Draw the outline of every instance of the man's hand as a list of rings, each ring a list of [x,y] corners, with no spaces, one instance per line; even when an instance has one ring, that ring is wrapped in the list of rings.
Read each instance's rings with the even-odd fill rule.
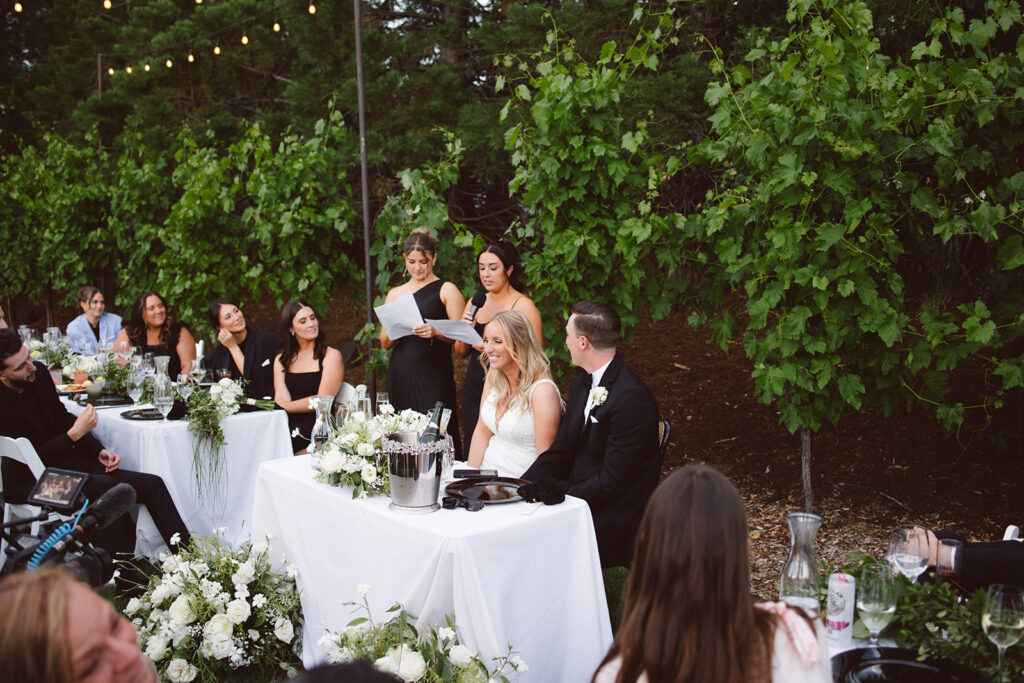
[[[83,411],[77,418],[72,427],[68,430],[67,434],[72,441],[77,441],[90,432],[98,425],[98,417],[95,407],[91,405],[87,405]]]
[[[102,449],[99,454],[98,457],[99,462],[105,467],[105,472],[109,473],[119,468],[121,456],[107,449]]]

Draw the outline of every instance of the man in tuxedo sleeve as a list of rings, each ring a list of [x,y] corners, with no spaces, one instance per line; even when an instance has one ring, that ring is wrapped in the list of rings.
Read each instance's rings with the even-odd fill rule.
[[[135,490],[137,503],[146,505],[161,535],[172,551],[189,542],[190,536],[162,479],[156,475],[120,470],[120,455],[106,449],[92,433],[97,423],[96,409],[89,405],[77,418],[69,413],[56,394],[56,389],[45,367],[32,361],[18,335],[4,329],[0,333],[0,435],[16,438],[26,437],[31,443],[45,466],[89,473],[83,493],[93,502],[118,483],[127,483]],[[126,513],[109,526],[93,532],[93,542],[111,553],[133,553],[135,542],[135,523]],[[2,458],[2,470],[5,500],[12,503],[24,503],[35,484],[35,478],[26,466],[9,458]],[[180,544],[171,544],[174,534],[179,536]]]
[[[573,363],[584,370],[572,384],[565,414],[554,442],[524,474],[523,478],[549,491],[553,489],[587,500],[593,518],[602,566],[630,565],[636,535],[646,504],[658,481],[660,463],[657,404],[650,390],[622,359],[615,349],[621,338],[621,322],[616,312],[604,303],[582,301],[575,306],[566,326],[567,344]]]

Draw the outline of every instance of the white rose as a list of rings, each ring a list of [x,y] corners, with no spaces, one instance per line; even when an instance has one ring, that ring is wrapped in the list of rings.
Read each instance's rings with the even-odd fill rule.
[[[357,434],[353,433],[347,433],[338,440],[338,444],[343,447],[350,447],[354,446],[358,442],[359,438]]]
[[[275,623],[274,634],[278,639],[285,643],[290,643],[294,636],[293,626],[290,620],[282,618],[278,618]]]
[[[171,594],[168,586],[166,582],[162,582],[156,586],[152,592],[150,598],[154,605],[162,604]]]
[[[391,649],[384,657],[375,660],[374,667],[388,674],[397,675],[398,671],[399,663],[396,657],[394,657],[395,650]]]
[[[341,471],[344,461],[341,452],[336,450],[331,449],[321,458],[321,467],[324,472],[328,474],[333,474]]]
[[[374,446],[370,443],[364,443],[359,444],[356,448],[357,455],[364,457],[368,457],[373,455],[375,451]]]
[[[223,638],[210,641],[208,647],[209,653],[217,659],[224,659],[232,655],[235,649],[232,640],[229,638]]]
[[[467,647],[461,644],[454,645],[449,652],[449,656],[453,664],[460,667],[464,667],[470,665],[475,657],[475,653]]]
[[[237,624],[241,624],[250,616],[251,612],[249,604],[243,599],[235,599],[228,603],[225,610],[225,614],[232,623]]]
[[[396,675],[407,683],[413,683],[423,677],[426,672],[426,662],[420,653],[402,645],[397,648],[392,648],[384,658],[376,660],[375,666],[380,669]]]
[[[176,658],[169,663],[165,672],[169,680],[173,683],[189,683],[194,680],[199,670],[184,659]]]
[[[166,652],[167,646],[167,640],[158,636],[152,636],[147,643],[145,653],[149,658],[155,662],[163,658]]]
[[[176,622],[182,624],[189,624],[196,620],[196,616],[191,607],[189,596],[183,593],[174,600],[168,609],[171,619]]]
[[[141,603],[138,598],[134,597],[130,599],[125,608],[125,615],[132,616],[137,613],[140,608]]]
[[[377,471],[375,466],[371,463],[367,462],[363,466],[361,470],[361,476],[363,481],[368,484],[373,484],[377,479]]]
[[[233,631],[233,624],[226,614],[216,614],[211,619],[204,627],[203,632],[206,638],[212,640],[217,640],[230,639]]]
[[[247,561],[239,566],[236,572],[232,575],[231,580],[236,586],[249,584],[254,579],[255,573],[255,568],[251,562]]]
[[[256,555],[260,555],[268,552],[269,547],[266,541],[259,541],[252,544],[250,556]]]

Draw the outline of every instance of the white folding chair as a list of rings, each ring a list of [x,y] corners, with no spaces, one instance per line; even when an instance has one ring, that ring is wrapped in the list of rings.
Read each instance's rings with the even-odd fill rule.
[[[37,480],[42,474],[45,467],[29,440],[25,438],[16,439],[0,435],[0,458],[10,458],[27,466]],[[12,504],[4,500],[3,522],[7,523],[19,519],[28,518],[39,514],[43,511],[36,506],[25,504]],[[39,522],[33,522],[31,526],[31,532],[34,536],[38,533]],[[2,562],[4,548],[7,544],[0,539],[0,562]],[[3,489],[2,480],[2,474],[0,474],[0,493]]]
[[[335,403],[348,404],[354,397],[357,389],[347,382],[343,382],[335,397]]]
[[[196,347],[196,358],[200,360],[204,357],[205,340],[200,340],[196,341],[195,345]],[[183,371],[187,371],[187,369],[183,367]]]

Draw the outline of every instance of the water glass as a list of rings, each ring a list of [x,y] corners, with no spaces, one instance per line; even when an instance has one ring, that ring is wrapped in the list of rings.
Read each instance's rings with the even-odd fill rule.
[[[1004,654],[1006,649],[1019,641],[1024,633],[1024,594],[1019,587],[1011,585],[993,584],[987,590],[981,623],[987,638],[998,647],[998,666],[996,680],[1001,679]]]
[[[188,373],[180,373],[177,377],[177,393],[181,396],[184,401],[187,401],[190,396],[193,392],[192,380]]]
[[[887,558],[891,565],[913,583],[927,568],[929,551],[927,539],[927,532],[920,528],[910,525],[905,525],[897,528],[891,533]]]
[[[156,370],[154,355],[151,351],[143,353],[141,367],[147,376],[155,376]]]
[[[197,384],[202,382],[205,379],[206,371],[203,367],[202,359],[198,358],[191,362],[193,363],[189,371],[191,375]]]
[[[144,371],[140,368],[134,368],[128,372],[127,381],[127,393],[133,402],[133,406],[137,406],[143,392],[143,387],[146,377]]]
[[[154,404],[156,408],[163,416],[165,421],[173,406],[174,400],[174,391],[173,387],[169,381],[164,380],[155,382],[153,388],[153,394]]]
[[[896,603],[892,568],[887,564],[872,564],[864,567],[861,576],[857,592],[857,606],[860,617],[870,634],[870,646],[878,646],[878,634],[888,625],[894,615]]]
[[[367,397],[363,398],[356,398],[354,401],[354,407],[350,416],[357,421],[365,421],[372,416],[370,399]]]
[[[378,415],[384,414],[386,410],[385,406],[391,408],[388,392],[377,392],[376,397],[376,411]]]

